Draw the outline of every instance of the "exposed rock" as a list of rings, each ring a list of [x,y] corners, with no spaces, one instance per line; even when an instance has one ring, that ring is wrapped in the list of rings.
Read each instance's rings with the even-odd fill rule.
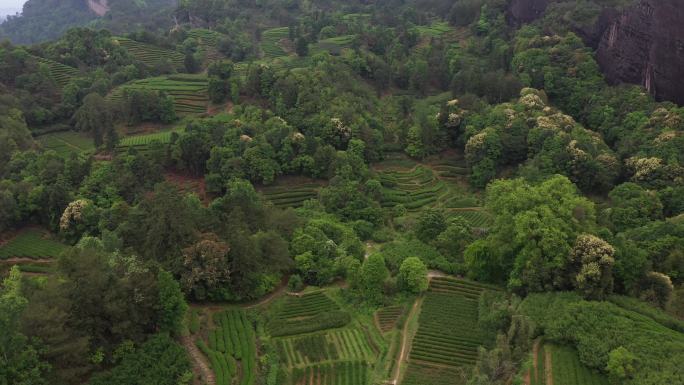
[[[613,84],[622,82],[642,85],[660,100],[669,100],[684,105],[684,35],[684,6],[681,0],[635,0],[634,4],[621,11],[608,8],[603,10],[595,25],[575,31],[587,44],[596,50],[596,58],[607,80]],[[509,5],[508,14],[509,24],[518,25],[531,22],[543,16],[549,4],[559,0],[512,0]]]
[[[547,7],[553,0],[512,0],[509,5],[508,12],[508,19],[510,24],[519,25],[531,22],[541,17],[544,13]]]
[[[610,20],[603,32],[597,50],[597,59],[608,81],[613,83],[625,82],[643,85],[650,92],[660,99],[670,100],[684,105],[684,7],[680,0],[640,0],[637,4],[618,14]]]
[[[108,0],[87,0],[87,3],[90,10],[99,16],[103,16],[109,11]]]

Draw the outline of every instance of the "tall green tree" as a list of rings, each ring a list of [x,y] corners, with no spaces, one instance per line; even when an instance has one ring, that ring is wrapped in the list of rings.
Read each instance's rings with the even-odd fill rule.
[[[107,138],[107,147],[111,149],[116,145],[116,136],[113,125],[113,118],[110,107],[103,97],[96,93],[90,93],[84,98],[82,106],[77,110],[74,116],[76,128],[80,131],[90,133],[93,137],[96,148],[105,144],[104,139]]]
[[[389,271],[386,267],[384,257],[380,254],[375,253],[369,256],[364,262],[361,267],[361,272],[362,290],[366,298],[371,301],[378,301],[381,297],[383,288],[386,280],[389,276]]]
[[[28,339],[20,330],[21,313],[26,308],[27,302],[26,298],[21,295],[21,274],[18,267],[14,266],[0,288],[0,338],[0,384],[34,385],[50,384],[45,375],[49,369],[49,365],[42,361],[39,356],[39,350]]]
[[[568,272],[572,267],[570,254],[576,239],[579,234],[597,229],[594,204],[580,195],[576,187],[566,177],[558,175],[538,184],[529,184],[522,179],[506,180],[498,180],[490,184],[487,189],[486,208],[496,215],[495,223],[486,239],[489,252],[494,254],[486,258],[495,265],[484,265],[495,271],[486,272],[479,271],[477,267],[483,267],[482,262],[468,256],[478,254],[473,251],[483,245],[472,244],[466,251],[466,262],[472,273],[479,272],[475,275],[494,277],[499,274],[495,272],[508,272],[508,285],[513,289],[524,291],[566,290],[573,288],[571,276]]]
[[[428,273],[427,268],[423,262],[417,257],[409,257],[404,260],[400,266],[398,279],[401,287],[411,293],[418,294],[428,289]]]
[[[157,275],[157,281],[159,292],[159,300],[160,312],[158,321],[160,330],[164,332],[176,333],[180,331],[183,319],[188,308],[182,291],[179,284],[174,278],[172,274],[161,269]]]

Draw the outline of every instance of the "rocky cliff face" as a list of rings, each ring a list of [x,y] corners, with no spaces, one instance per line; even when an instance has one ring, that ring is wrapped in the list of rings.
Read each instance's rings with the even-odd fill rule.
[[[658,98],[684,104],[684,5],[681,0],[640,0],[637,4],[611,17],[603,17],[601,22],[605,24],[597,50],[597,59],[609,82],[628,82],[642,85]]]
[[[106,0],[87,0],[87,3],[90,10],[99,16],[104,16],[109,10],[108,1]]]
[[[513,0],[509,3],[508,12],[508,22],[514,25],[518,25],[531,22],[541,17],[544,13],[547,7],[553,0]]]
[[[635,0],[634,4],[621,11],[610,9],[603,10],[596,25],[589,29],[576,31],[584,40],[586,44],[596,49],[597,60],[609,82],[614,83],[624,82],[642,85],[659,99],[673,101],[684,106],[684,0]],[[509,5],[508,21],[515,25],[531,22],[542,16],[549,4],[559,0],[512,0]]]

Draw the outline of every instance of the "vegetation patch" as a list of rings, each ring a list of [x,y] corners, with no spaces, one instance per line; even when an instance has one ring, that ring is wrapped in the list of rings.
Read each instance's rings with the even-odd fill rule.
[[[243,385],[253,385],[256,377],[256,337],[254,329],[244,310],[228,310],[213,314],[213,321],[217,328],[209,331],[206,344],[203,340],[197,340],[197,345],[204,354],[208,357],[218,385],[238,384]]]
[[[577,351],[570,347],[547,343],[545,343],[538,351],[536,359],[537,365],[537,370],[530,374],[530,385],[609,385],[607,377],[596,371],[590,369],[581,363]],[[551,375],[552,381],[547,381],[548,377],[546,362],[547,356],[550,357],[551,367]]]
[[[306,201],[312,199],[316,199],[318,195],[318,190],[321,188],[321,184],[311,183],[307,183],[289,186],[275,186],[262,189],[261,191],[265,198],[273,203],[277,207],[300,207]]]
[[[328,329],[342,327],[346,325],[352,320],[348,313],[341,310],[337,304],[333,301],[322,291],[321,291],[295,296],[289,296],[275,312],[274,317],[269,323],[269,331],[272,337],[287,336]]]
[[[292,383],[298,385],[364,385],[368,384],[368,368],[367,363],[360,361],[349,361],[347,362],[342,362],[324,363],[303,368],[298,368],[293,370]]]
[[[342,49],[350,47],[356,38],[356,35],[342,35],[344,36],[339,36],[321,40],[316,44],[315,50],[320,51],[326,51],[334,55],[339,55],[342,51]]]
[[[158,47],[126,38],[120,37],[114,37],[114,41],[127,50],[135,58],[147,66],[151,67],[155,67],[161,63],[168,61],[171,65],[177,69],[184,69],[184,56],[178,52]]]
[[[59,155],[67,155],[76,152],[76,153],[94,151],[93,139],[83,133],[71,131],[59,132],[51,133],[39,136],[37,140],[44,148],[56,151]]]
[[[282,56],[286,56],[288,54],[281,48],[280,41],[289,37],[289,27],[280,27],[267,30],[262,33],[261,48],[266,58],[270,58]]]
[[[493,216],[482,208],[474,207],[475,208],[459,209],[454,209],[449,211],[449,217],[460,217],[464,219],[469,222],[472,227],[477,228],[488,228],[493,224],[494,220]]]
[[[77,69],[52,60],[36,56],[32,57],[40,64],[47,65],[51,76],[60,87],[64,87],[70,80],[79,75],[79,71]]]
[[[339,360],[346,361],[356,360],[370,362],[375,360],[375,354],[364,332],[357,328],[345,328],[309,335],[278,339],[277,344],[279,353],[285,360],[289,368],[304,367],[310,364],[326,361],[335,361]]]
[[[152,90],[164,93],[174,98],[174,109],[176,113],[180,115],[206,112],[207,106],[209,101],[208,96],[208,78],[204,75],[197,75],[178,74],[174,75],[150,78],[133,81],[123,85],[112,91],[108,96],[109,101],[119,101],[123,99],[125,89],[137,90]]]
[[[430,25],[423,25],[415,26],[414,29],[417,32],[422,36],[433,37],[438,37],[442,35],[451,31],[452,29],[447,22],[439,21],[441,22],[436,22]]]
[[[19,258],[31,258],[35,259],[48,258],[57,258],[68,246],[51,239],[48,233],[37,229],[28,229],[21,232],[14,238],[0,247],[0,259]]]
[[[403,306],[390,306],[379,309],[376,313],[376,317],[380,330],[385,333],[391,330],[396,326],[399,319],[403,312]]]
[[[383,194],[382,207],[391,207],[401,204],[409,210],[416,210],[435,203],[446,190],[446,184],[442,181],[436,178],[433,172],[429,168],[422,166],[418,166],[413,169],[406,171],[383,171],[379,173],[379,178],[383,186]]]
[[[429,290],[424,299],[418,321],[419,326],[413,341],[409,358],[410,363],[404,384],[412,384],[425,383],[423,376],[428,375],[436,384],[445,383],[450,376],[453,384],[453,371],[461,367],[467,367],[475,364],[478,354],[478,348],[482,343],[484,339],[478,325],[478,301],[480,296],[488,286],[469,281],[446,277],[434,277],[431,282]]]
[[[188,31],[188,37],[196,39],[199,45],[204,51],[206,55],[206,60],[209,62],[215,61],[221,59],[222,55],[218,52],[218,43],[222,36],[225,36],[218,32],[207,29],[199,28]]]

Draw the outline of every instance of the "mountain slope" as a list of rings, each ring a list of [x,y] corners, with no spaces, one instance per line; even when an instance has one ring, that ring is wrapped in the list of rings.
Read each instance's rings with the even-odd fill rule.
[[[171,12],[175,9],[177,2],[173,0],[28,0],[23,9],[21,16],[13,16],[0,25],[0,37],[10,39],[13,43],[22,44],[31,44],[59,38],[67,29],[75,27],[90,26],[109,29],[115,33],[129,32],[142,28],[148,29],[167,28],[172,24]]]

